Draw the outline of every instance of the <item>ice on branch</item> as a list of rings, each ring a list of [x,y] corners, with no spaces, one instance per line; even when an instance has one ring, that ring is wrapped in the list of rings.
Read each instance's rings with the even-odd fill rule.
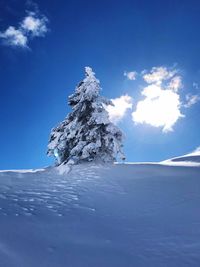
[[[118,155],[122,159],[124,159],[124,155],[122,151],[122,145],[123,135],[120,129],[109,120],[109,115],[105,108],[106,105],[111,105],[110,101],[99,95],[101,89],[99,80],[95,76],[95,74],[90,67],[85,67],[85,79],[79,83],[75,90],[74,94],[70,95],[68,98],[68,104],[72,107],[72,112],[68,114],[66,118],[55,128],[51,132],[47,155],[56,157],[57,165],[65,163],[79,163],[85,161],[95,161],[112,162],[116,160]]]

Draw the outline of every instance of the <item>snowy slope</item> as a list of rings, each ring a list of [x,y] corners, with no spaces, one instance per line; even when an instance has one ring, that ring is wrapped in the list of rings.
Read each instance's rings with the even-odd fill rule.
[[[178,157],[173,158],[162,162],[164,164],[170,165],[189,166],[200,166],[200,148],[199,148],[195,150],[195,151],[185,155]]]
[[[51,168],[35,171],[0,172],[0,267],[115,267],[182,267],[186,266],[195,267],[200,266],[200,167],[186,167],[168,166],[156,164],[114,165],[105,165],[84,164],[73,167],[67,174],[62,170]]]

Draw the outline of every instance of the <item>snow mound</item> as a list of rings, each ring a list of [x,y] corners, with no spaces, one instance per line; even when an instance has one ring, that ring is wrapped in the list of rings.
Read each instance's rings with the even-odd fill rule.
[[[21,266],[36,267],[64,267],[68,266],[83,267],[161,267],[165,266],[170,267],[185,266],[199,267],[200,263],[200,218],[199,213],[200,199],[199,195],[200,189],[200,167],[191,167],[167,166],[159,164],[129,164],[105,165],[90,163],[58,168],[47,168],[43,170],[12,172],[8,171],[0,172],[0,267],[17,267]]]
[[[191,153],[178,157],[177,157],[161,162],[162,164],[178,166],[200,166],[200,148],[198,148],[198,149]]]

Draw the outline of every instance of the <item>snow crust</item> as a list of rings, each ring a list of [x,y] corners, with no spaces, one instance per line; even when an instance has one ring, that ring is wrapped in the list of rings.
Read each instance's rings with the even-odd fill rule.
[[[14,170],[0,170],[0,173],[4,173],[8,172],[9,174],[9,172],[18,173],[26,173],[24,174],[29,173],[34,173],[41,172],[45,171],[45,168],[41,168],[43,169],[28,169]]]
[[[62,167],[31,171],[0,171],[0,267],[18,267],[22,266],[35,267],[64,267],[68,266],[83,267],[161,267],[165,266],[170,267],[185,266],[200,267],[200,218],[199,214],[200,200],[200,167],[189,167],[167,166],[159,164],[116,164],[118,165],[89,163],[71,166],[63,165]]]

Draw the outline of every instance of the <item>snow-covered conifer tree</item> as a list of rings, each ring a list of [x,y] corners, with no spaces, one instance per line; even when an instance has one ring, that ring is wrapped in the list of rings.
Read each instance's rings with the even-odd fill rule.
[[[100,89],[100,84],[98,79],[96,79],[95,74],[90,67],[86,67],[85,70],[86,76],[84,80],[79,83],[75,90],[75,93],[69,96],[68,103],[72,108],[72,111],[56,128],[52,129],[47,153],[49,156],[53,155],[56,157],[58,165],[65,163],[78,163],[84,161],[100,160],[106,162],[111,162],[115,161],[118,153],[123,160],[124,156],[122,152],[122,142],[123,136],[121,131],[114,124],[110,122],[108,113],[105,108],[106,105],[112,105],[111,101],[104,98],[99,95]]]

